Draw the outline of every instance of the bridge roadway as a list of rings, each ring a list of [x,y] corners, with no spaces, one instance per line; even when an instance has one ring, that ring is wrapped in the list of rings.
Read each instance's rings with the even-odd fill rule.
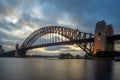
[[[53,46],[64,45],[68,44],[66,45],[69,45],[77,43],[85,43],[94,42],[94,38],[85,38],[87,39],[76,40],[66,41],[53,43],[49,43],[37,45],[29,47],[18,49],[21,50],[30,50],[36,48],[46,47]],[[111,41],[120,40],[120,34],[116,34],[118,35],[109,36],[107,37],[108,41],[110,40]],[[14,54],[15,52],[15,50],[10,50],[12,51],[5,52],[5,54]]]
[[[120,40],[120,34],[115,34],[117,35],[109,36],[108,35],[107,40],[113,40],[111,41]]]
[[[27,50],[34,49],[34,48],[47,47],[52,46],[65,45],[67,44],[68,45],[79,43],[87,43],[95,41],[94,40],[94,38],[87,38],[85,39],[77,40],[65,41],[61,42],[49,43],[37,45],[25,48],[23,49]]]
[[[52,46],[65,45],[67,44],[68,45],[79,43],[87,43],[95,41],[94,40],[94,38],[88,38],[84,39],[76,40],[66,41],[60,42],[50,43],[42,44],[29,47],[23,49],[27,50],[34,49],[34,48],[47,47]],[[120,35],[115,35],[113,36],[108,36],[107,39],[111,41],[116,40],[120,40]],[[20,48],[19,50],[21,50]]]

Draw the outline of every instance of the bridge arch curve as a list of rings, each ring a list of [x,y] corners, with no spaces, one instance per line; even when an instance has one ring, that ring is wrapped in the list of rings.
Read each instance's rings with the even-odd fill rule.
[[[32,46],[33,44],[38,38],[47,34],[54,33],[64,36],[64,37],[70,39],[68,40],[72,40],[83,39],[87,37],[87,35],[90,35],[88,37],[91,37],[90,33],[88,33],[82,32],[76,29],[76,30],[69,28],[58,26],[48,26],[41,28],[35,31],[27,37],[20,47],[20,48],[24,48]],[[91,49],[87,48],[85,43],[81,44],[82,43],[76,43],[76,45],[77,45],[84,51],[88,54],[91,53]],[[24,55],[26,55],[26,52],[29,50],[23,50],[22,53]]]

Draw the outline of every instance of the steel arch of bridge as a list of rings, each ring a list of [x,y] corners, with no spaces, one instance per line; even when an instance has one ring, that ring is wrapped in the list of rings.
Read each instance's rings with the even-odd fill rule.
[[[94,37],[94,35],[90,33],[80,32],[82,31],[76,30],[69,28],[58,26],[46,26],[48,27],[44,27],[39,29],[35,31],[25,39],[25,40],[20,47],[20,49],[32,46],[32,45],[38,38],[47,34],[54,33],[64,36],[64,37],[69,39],[70,40],[78,40],[83,39],[90,38]],[[84,43],[86,42],[82,43],[74,43],[77,45],[84,51],[88,54],[92,53],[92,48],[93,50],[92,46],[92,44],[90,41],[89,46],[90,47],[86,47],[88,46],[88,43]],[[27,54],[25,53],[29,50],[24,50],[23,49],[22,54]]]

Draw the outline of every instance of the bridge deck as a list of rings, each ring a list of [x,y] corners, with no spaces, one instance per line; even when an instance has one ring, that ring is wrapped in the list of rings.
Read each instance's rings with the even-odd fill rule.
[[[116,34],[116,35],[106,37],[109,39],[107,40],[120,40],[120,34]]]
[[[29,49],[30,50],[31,49],[43,47],[55,46],[62,45],[67,45],[65,44],[69,45],[77,43],[85,43],[94,42],[94,38],[89,38],[85,39],[78,40],[66,41],[53,43],[49,43],[37,45],[29,47],[18,49],[21,50],[28,50]],[[120,34],[116,34],[118,35],[108,36],[107,39],[112,41],[116,40],[120,40]],[[5,54],[14,54],[15,52],[15,50],[10,50],[12,51],[5,52]]]
[[[65,44],[69,45],[77,43],[87,43],[95,41],[94,40],[94,38],[88,38],[86,39],[76,40],[66,41],[60,42],[50,43],[37,45],[25,48],[23,49],[28,50],[29,49],[30,50],[31,49],[43,47],[55,46],[62,45],[67,45]]]

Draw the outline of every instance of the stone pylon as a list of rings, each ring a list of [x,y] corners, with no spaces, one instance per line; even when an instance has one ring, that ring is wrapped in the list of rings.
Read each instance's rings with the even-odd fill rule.
[[[113,42],[109,43],[108,44],[107,37],[107,36],[111,36],[114,35],[114,31],[112,25],[106,25],[105,21],[99,21],[101,22],[97,22],[95,30],[95,34],[94,43],[94,47],[93,52],[95,55],[97,51],[113,51],[114,49],[114,43]]]

